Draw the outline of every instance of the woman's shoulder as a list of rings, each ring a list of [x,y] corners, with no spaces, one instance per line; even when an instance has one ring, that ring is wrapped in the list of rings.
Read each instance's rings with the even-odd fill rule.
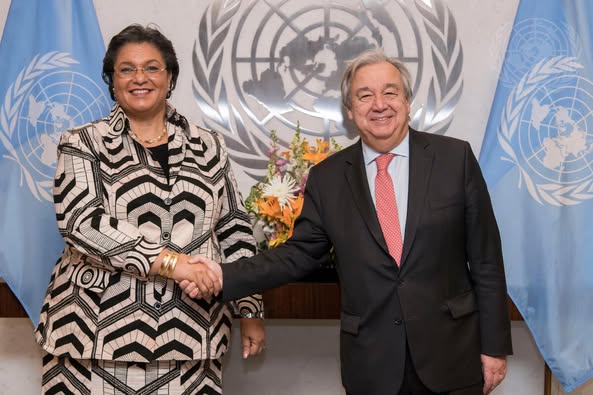
[[[174,125],[182,130],[186,137],[192,145],[218,146],[223,139],[222,135],[215,131],[192,123],[188,118],[176,110],[176,108],[167,102],[167,113],[166,117],[168,122]]]
[[[190,124],[189,127],[190,131],[190,135],[193,137],[198,137],[214,139],[218,138],[220,134],[217,132],[211,129],[206,128],[195,124]]]
[[[60,144],[81,144],[89,145],[101,140],[106,136],[109,135],[109,126],[106,119],[100,119],[66,130],[61,133]]]
[[[189,124],[189,136],[190,142],[199,144],[204,146],[204,148],[208,147],[210,148],[221,147],[225,148],[225,144],[224,137],[220,132],[200,126],[192,124]]]

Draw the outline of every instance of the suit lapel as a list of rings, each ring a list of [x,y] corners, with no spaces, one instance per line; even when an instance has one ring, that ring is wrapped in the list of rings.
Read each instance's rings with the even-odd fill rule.
[[[382,233],[370,192],[365,167],[362,151],[361,140],[352,147],[350,156],[346,158],[346,177],[351,191],[351,195],[355,203],[371,234],[388,255],[389,253],[385,240]]]
[[[408,204],[405,232],[405,237],[402,255],[402,266],[405,271],[405,262],[413,244],[417,229],[426,201],[426,196],[431,174],[434,153],[430,148],[429,142],[423,136],[410,128],[410,144],[409,177]]]

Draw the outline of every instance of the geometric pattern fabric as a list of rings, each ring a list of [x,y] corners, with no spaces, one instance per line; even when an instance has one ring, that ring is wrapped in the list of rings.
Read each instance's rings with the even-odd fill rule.
[[[216,133],[191,125],[170,106],[167,111],[169,164],[169,179],[147,149],[131,138],[127,118],[117,103],[107,118],[64,133],[60,141],[54,189],[54,198],[58,227],[67,244],[53,271],[36,332],[37,342],[50,354],[74,358],[144,362],[159,360],[194,360],[219,358],[227,350],[232,320],[231,305],[189,298],[173,280],[158,276],[148,277],[150,267],[163,247],[189,255],[204,255],[218,262],[231,261],[255,254],[255,243],[251,232],[250,219],[242,204],[223,141]],[[260,294],[237,301],[236,309],[256,313],[263,310]]]

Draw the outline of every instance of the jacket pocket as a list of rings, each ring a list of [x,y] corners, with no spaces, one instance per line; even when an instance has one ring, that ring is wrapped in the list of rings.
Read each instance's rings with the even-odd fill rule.
[[[477,300],[475,294],[472,289],[466,292],[448,300],[445,303],[454,319],[457,319],[470,314],[478,310]]]
[[[360,317],[352,315],[342,312],[341,315],[341,330],[345,332],[353,335],[357,335],[359,330],[360,321]]]

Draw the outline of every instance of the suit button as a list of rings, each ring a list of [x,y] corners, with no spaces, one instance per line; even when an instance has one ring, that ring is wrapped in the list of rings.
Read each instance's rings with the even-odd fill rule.
[[[404,281],[400,279],[399,278],[397,282],[398,286],[402,286],[404,285]]]
[[[395,325],[400,326],[402,324],[402,320],[398,319],[394,321]]]
[[[163,232],[162,235],[162,239],[165,240],[169,240],[171,236],[169,232]]]
[[[161,307],[161,303],[159,302],[155,302],[154,306],[158,311]]]
[[[172,203],[172,199],[168,197],[163,200],[165,201],[163,201],[166,206],[170,206]]]

